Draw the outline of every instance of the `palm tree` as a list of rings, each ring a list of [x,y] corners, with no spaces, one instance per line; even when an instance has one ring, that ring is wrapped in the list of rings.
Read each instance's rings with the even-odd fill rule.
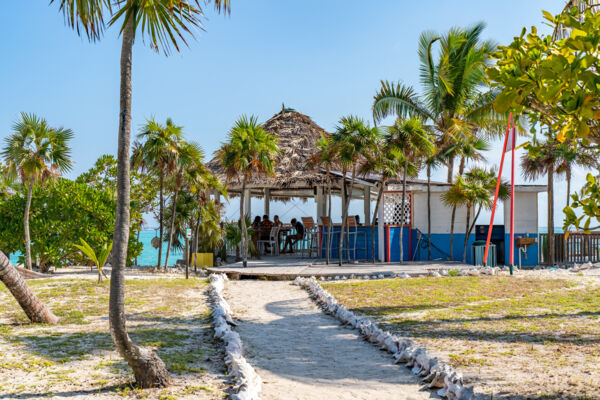
[[[435,145],[435,149],[433,154],[425,159],[427,182],[427,222],[428,258],[429,262],[431,259],[431,195],[431,176],[432,170],[437,168],[441,164],[443,163],[445,159],[443,150],[438,148],[436,143]]]
[[[454,28],[444,35],[428,31],[423,33],[419,40],[420,76],[423,89],[422,94],[418,95],[414,88],[400,83],[395,84],[382,80],[380,89],[374,97],[373,110],[374,120],[378,122],[391,115],[398,117],[416,116],[425,121],[436,135],[441,146],[454,144],[460,138],[474,135],[479,131],[483,131],[490,136],[500,135],[506,122],[506,116],[497,114],[494,110],[493,103],[496,93],[488,89],[486,85],[485,71],[490,55],[495,50],[495,44],[488,41],[481,41],[480,37],[485,25],[480,23],[466,29]],[[448,184],[453,180],[454,156],[447,161],[448,173]],[[439,41],[439,49],[437,63],[433,54],[434,46]]]
[[[27,188],[27,197],[24,216],[24,226],[26,257],[26,268],[30,270],[32,266],[30,233],[29,226],[29,217],[33,188],[36,183],[41,183],[71,169],[70,150],[68,143],[73,137],[73,132],[68,129],[50,127],[46,120],[38,117],[33,114],[21,113],[20,119],[13,126],[14,133],[5,139],[5,145],[2,154],[8,167],[8,171],[11,176],[19,176],[22,184]]]
[[[473,135],[460,137],[454,144],[447,146],[444,150],[444,158],[448,160],[456,157],[460,157],[458,176],[462,176],[467,162],[474,161],[482,161],[485,159],[481,152],[489,150],[489,144],[483,139]],[[453,247],[454,231],[456,211],[456,206],[452,206],[450,229],[450,259],[453,259]]]
[[[335,155],[342,168],[342,221],[340,233],[339,248],[339,264],[341,267],[343,260],[343,254],[342,254],[344,230],[348,213],[348,209],[357,172],[360,168],[361,164],[365,159],[366,154],[373,146],[380,136],[380,129],[377,127],[371,127],[364,120],[355,116],[341,117],[335,132],[331,137],[331,145]],[[351,172],[351,178],[349,191],[346,190],[346,179],[349,169]],[[349,226],[346,232],[347,240],[349,244]],[[348,259],[350,262],[350,253],[348,250]]]
[[[327,227],[326,264],[328,265],[330,261],[330,254],[332,230],[333,226],[331,222],[332,186],[331,173],[331,169],[333,165],[333,160],[335,157],[335,150],[332,145],[330,138],[324,134],[322,134],[320,139],[317,141],[316,146],[317,149],[311,160],[313,164],[325,167],[326,173],[326,178],[328,185],[327,187],[328,207],[327,206],[329,226]]]
[[[161,244],[158,249],[158,257],[157,266],[160,266],[162,259],[162,248],[164,229],[164,206],[165,198],[164,194],[165,180],[174,170],[178,147],[183,138],[183,128],[174,124],[174,122],[169,117],[164,125],[157,122],[153,119],[149,119],[141,129],[136,138],[140,141],[134,143],[132,154],[132,166],[158,175],[159,181],[159,239]]]
[[[17,269],[10,263],[9,259],[4,252],[0,251],[0,279],[15,298],[30,320],[35,323],[57,324],[58,319],[46,305],[40,301],[38,297],[33,293]]]
[[[466,206],[466,214],[465,235],[462,260],[466,263],[466,256],[468,240],[483,207],[490,209],[493,207],[493,197],[495,193],[496,183],[496,171],[477,168],[473,168],[463,176],[459,174],[450,189],[442,195],[442,199],[446,204],[454,207],[461,206]],[[507,198],[510,194],[508,187],[506,183],[501,183],[498,198],[503,199]],[[471,214],[477,208],[473,221],[470,220]]]
[[[398,119],[393,126],[389,127],[390,141],[392,146],[397,152],[402,154],[404,159],[403,171],[402,198],[401,206],[404,213],[404,209],[406,194],[406,183],[409,172],[409,162],[419,164],[434,153],[435,147],[433,139],[427,132],[417,117],[404,120]],[[403,227],[400,228],[400,261],[403,262]]]
[[[170,381],[169,374],[162,360],[152,351],[140,348],[133,343],[127,333],[124,306],[124,269],[126,265],[130,218],[130,145],[131,124],[133,44],[136,36],[147,37],[152,48],[158,52],[161,48],[167,55],[173,46],[178,52],[180,43],[187,44],[184,34],[190,33],[192,28],[200,28],[203,11],[199,0],[158,0],[151,2],[140,0],[51,0],[51,3],[58,3],[68,25],[79,33],[84,33],[92,41],[100,39],[105,27],[104,19],[110,15],[109,25],[118,25],[122,38],[120,65],[120,97],[118,143],[117,205],[113,249],[109,314],[111,335],[119,352],[132,368],[138,385],[142,387],[166,387]],[[217,10],[230,11],[230,0],[211,0]]]
[[[202,164],[204,155],[200,147],[195,143],[181,142],[178,144],[177,148],[174,152],[176,153],[174,164],[176,165],[172,175],[173,190],[171,218],[168,243],[164,267],[166,268],[168,264],[169,255],[173,237],[177,199],[179,192],[184,184],[186,183],[187,171]]]
[[[556,170],[557,174],[565,174],[567,184],[566,199],[566,205],[570,206],[571,189],[572,171],[573,167],[578,166],[588,169],[597,169],[599,164],[595,153],[583,147],[574,148],[572,142],[566,141],[562,143],[558,143],[556,148],[560,160]]]
[[[242,250],[243,266],[247,268],[248,242],[246,220],[244,213],[244,195],[248,180],[255,176],[268,175],[274,175],[274,157],[279,151],[276,136],[266,133],[255,116],[247,117],[243,115],[236,122],[228,134],[227,142],[223,143],[216,155],[222,166],[229,181],[241,177],[242,187],[240,195],[240,215],[242,235]]]

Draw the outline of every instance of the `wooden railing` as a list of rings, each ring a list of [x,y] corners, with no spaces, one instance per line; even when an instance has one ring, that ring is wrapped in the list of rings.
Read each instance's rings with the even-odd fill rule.
[[[565,234],[562,233],[553,235],[554,259],[555,264],[561,265],[590,262],[600,262],[600,232],[595,232],[590,234],[578,233],[571,233],[565,242]],[[548,265],[548,233],[539,234],[539,256],[540,264]]]

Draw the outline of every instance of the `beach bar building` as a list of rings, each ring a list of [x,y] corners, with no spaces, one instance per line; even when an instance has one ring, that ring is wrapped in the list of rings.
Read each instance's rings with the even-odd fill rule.
[[[342,183],[346,182],[348,189],[351,178],[337,171],[330,171],[329,182],[326,171],[313,163],[312,158],[317,148],[316,144],[322,135],[327,133],[307,116],[292,109],[283,109],[263,124],[265,131],[278,137],[281,153],[276,157],[274,177],[256,177],[248,182],[243,194],[240,181],[229,181],[227,187],[229,197],[245,196],[245,215],[253,216],[250,198],[261,198],[264,202],[264,213],[269,215],[271,200],[285,201],[293,198],[314,201],[315,207],[313,215],[306,215],[307,219],[312,218],[318,231],[317,239],[310,246],[317,246],[314,254],[324,258],[328,248],[332,259],[339,256],[338,244],[341,221],[327,221],[328,211],[328,188],[331,184],[332,209],[341,209]],[[362,221],[366,224],[350,227],[351,238],[342,245],[344,258],[369,261],[392,262],[400,261],[400,229],[403,241],[402,261],[424,261],[428,259],[427,240],[428,230],[427,181],[415,179],[408,179],[404,206],[402,202],[402,185],[399,179],[388,181],[379,205],[375,205],[380,184],[377,175],[358,176],[354,182],[351,199],[363,201]],[[544,185],[516,185],[515,190],[515,238],[529,238],[524,246],[515,248],[515,265],[526,265],[538,265],[538,194],[547,190]],[[432,260],[447,260],[450,256],[450,223],[451,209],[442,202],[442,194],[449,189],[450,184],[430,181]],[[504,210],[504,224],[494,225],[492,232],[492,241],[496,247],[496,260],[498,264],[508,264],[510,238],[509,233],[510,215],[508,205]],[[457,207],[455,219],[452,256],[456,260],[462,260],[465,235],[466,207]],[[472,263],[471,245],[476,240],[486,239],[488,228],[487,221],[478,221],[474,231],[468,239],[467,262]],[[218,160],[214,159],[208,163],[209,168],[225,182],[225,176]],[[377,211],[376,225],[370,225],[376,207]],[[328,229],[331,229],[331,246],[327,245]]]

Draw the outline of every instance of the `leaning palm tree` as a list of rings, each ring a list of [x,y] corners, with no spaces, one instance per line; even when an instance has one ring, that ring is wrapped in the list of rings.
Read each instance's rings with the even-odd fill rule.
[[[362,119],[355,116],[341,117],[335,131],[331,136],[331,144],[334,154],[342,168],[342,197],[343,201],[342,212],[342,220],[339,243],[339,264],[341,267],[343,260],[343,243],[349,204],[352,196],[355,179],[360,168],[365,159],[366,153],[372,149],[374,144],[380,136],[380,128],[376,127],[371,127]],[[346,190],[346,182],[348,171],[351,171],[351,177],[349,190]],[[349,248],[349,226],[346,232],[346,238]],[[348,260],[350,263],[350,251],[347,251]]]
[[[85,33],[90,40],[100,39],[105,27],[105,19],[109,19],[108,25],[117,25],[122,36],[122,42],[120,62],[120,98],[118,140],[117,206],[113,247],[109,317],[111,335],[119,352],[132,368],[138,385],[142,387],[163,387],[169,385],[170,379],[166,367],[160,358],[152,351],[140,348],[133,343],[127,333],[124,306],[124,269],[126,264],[130,219],[130,144],[131,125],[133,44],[136,37],[146,37],[151,47],[157,51],[162,49],[167,55],[172,47],[179,51],[179,45],[187,43],[184,34],[191,34],[191,28],[201,28],[201,19],[204,14],[199,0],[158,0],[150,2],[143,0],[51,0],[51,3],[58,3],[67,24],[79,33]],[[211,0],[217,10],[230,11],[230,0]]]
[[[247,268],[248,244],[248,234],[246,224],[246,216],[244,212],[244,195],[248,180],[256,176],[267,175],[274,175],[274,158],[279,151],[276,136],[266,133],[255,116],[248,117],[243,115],[236,122],[228,134],[227,141],[221,147],[216,154],[224,170],[228,180],[241,179],[242,187],[240,195],[240,215],[242,238],[241,237],[243,266]]]
[[[201,147],[194,142],[189,143],[183,141],[179,143],[175,152],[176,156],[174,162],[175,168],[172,174],[172,181],[173,191],[171,217],[168,242],[164,267],[167,268],[169,256],[173,238],[175,220],[176,216],[176,210],[177,198],[183,185],[187,183],[186,179],[188,170],[197,168],[197,166],[202,165],[204,156]]]
[[[433,155],[435,148],[433,137],[426,131],[417,117],[404,120],[398,119],[393,126],[389,128],[391,147],[403,155],[404,163],[402,169],[403,175],[401,209],[404,210],[406,195],[406,183],[409,172],[409,162],[419,164],[424,160]],[[400,230],[400,261],[403,262],[403,227]]]
[[[134,143],[131,162],[133,168],[138,168],[143,171],[158,175],[159,187],[159,240],[161,244],[158,248],[158,257],[157,266],[160,266],[162,259],[162,248],[164,229],[164,208],[165,198],[164,194],[165,184],[165,180],[174,170],[177,151],[179,144],[183,139],[183,128],[174,124],[171,118],[167,118],[165,125],[160,124],[153,119],[147,120],[137,136],[138,142]]]
[[[420,73],[422,88],[421,96],[414,88],[401,83],[381,82],[381,87],[374,97],[373,110],[374,119],[378,122],[389,116],[403,117],[416,116],[422,119],[436,135],[441,146],[454,144],[460,137],[475,135],[479,130],[490,136],[496,136],[501,134],[506,123],[506,116],[497,114],[493,107],[495,92],[489,90],[486,84],[485,69],[489,61],[489,56],[495,49],[495,43],[480,40],[485,24],[480,23],[466,29],[454,28],[444,35],[428,31],[423,33],[419,40]],[[454,156],[447,161],[448,173],[448,184],[453,180]],[[433,51],[439,41],[439,50],[436,61]]]
[[[46,120],[38,117],[33,114],[21,113],[20,119],[13,125],[14,133],[5,139],[5,144],[2,154],[8,167],[9,176],[20,177],[21,182],[27,189],[27,197],[24,216],[24,229],[26,256],[26,268],[31,269],[32,265],[30,232],[29,227],[29,217],[33,188],[36,183],[41,183],[71,169],[70,148],[67,143],[73,138],[73,132],[68,129],[50,127]]]
[[[38,297],[33,293],[18,270],[11,264],[9,259],[4,252],[0,250],[0,279],[15,298],[30,320],[35,323],[57,324],[58,319],[46,305],[40,301]]]
[[[493,197],[495,193],[496,185],[496,171],[477,168],[473,168],[463,176],[457,175],[456,180],[447,192],[442,195],[442,199],[445,204],[455,207],[460,206],[466,207],[465,239],[464,240],[462,260],[466,263],[466,256],[468,240],[475,226],[475,224],[481,212],[482,208],[491,209],[493,206]],[[499,199],[506,199],[510,194],[507,183],[501,182],[498,194]],[[476,210],[472,223],[471,218],[472,211]]]

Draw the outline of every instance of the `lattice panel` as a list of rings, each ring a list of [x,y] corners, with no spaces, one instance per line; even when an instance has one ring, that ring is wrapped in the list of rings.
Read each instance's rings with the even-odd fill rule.
[[[410,224],[411,220],[411,196],[407,193],[405,197],[405,204],[402,205],[402,192],[384,192],[384,205],[383,209],[384,219],[384,224],[397,225],[401,225]]]

